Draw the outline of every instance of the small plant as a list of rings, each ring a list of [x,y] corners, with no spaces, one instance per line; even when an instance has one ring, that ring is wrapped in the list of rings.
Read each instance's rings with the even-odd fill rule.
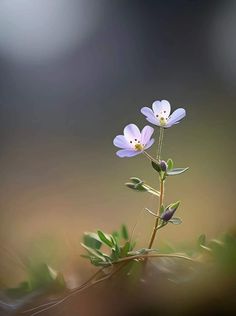
[[[138,192],[146,192],[155,196],[159,201],[157,210],[155,211],[145,208],[146,213],[154,217],[154,225],[147,248],[134,251],[134,243],[131,243],[128,237],[128,233],[126,228],[123,224],[121,232],[109,235],[100,230],[96,233],[85,233],[84,237],[84,241],[81,245],[86,249],[88,254],[82,256],[89,259],[91,263],[97,266],[105,266],[110,265],[116,262],[124,261],[124,257],[129,257],[135,255],[145,255],[152,251],[156,251],[152,247],[156,237],[157,231],[170,223],[176,225],[181,224],[182,220],[178,217],[173,217],[180,204],[180,200],[165,206],[164,195],[165,183],[168,177],[172,176],[179,175],[188,170],[188,168],[174,168],[174,163],[172,159],[162,160],[161,155],[164,134],[164,130],[177,124],[186,116],[186,111],[182,108],[177,109],[170,116],[171,108],[170,103],[165,100],[161,101],[155,101],[152,105],[152,109],[145,107],[141,108],[141,113],[145,115],[147,121],[158,127],[159,131],[159,137],[157,149],[157,153],[155,157],[151,156],[147,151],[156,141],[152,137],[155,128],[147,125],[140,131],[138,127],[134,124],[129,124],[124,128],[123,135],[119,135],[114,138],[113,144],[120,149],[115,153],[119,157],[133,157],[142,154],[148,159],[150,165],[156,174],[159,181],[159,188],[154,188],[137,177],[131,177],[129,182],[125,183],[127,187]],[[101,251],[102,244],[111,249],[109,254]],[[123,238],[124,243],[120,244]]]
[[[129,124],[124,129],[124,134],[114,137],[113,144],[120,149],[116,153],[118,157],[133,157],[141,154],[146,158],[158,181],[158,187],[154,188],[138,177],[131,177],[125,185],[132,190],[153,195],[158,201],[156,210],[145,209],[146,214],[153,217],[154,223],[147,248],[135,249],[136,243],[133,239],[133,234],[129,234],[127,227],[123,224],[119,230],[110,234],[102,231],[84,233],[82,246],[87,252],[81,256],[90,261],[93,266],[100,267],[88,280],[73,290],[67,290],[65,294],[51,301],[24,311],[32,316],[35,316],[57,306],[73,296],[90,287],[111,277],[126,266],[125,273],[125,278],[132,275],[132,269],[135,265],[126,265],[130,263],[144,264],[141,272],[146,272],[146,264],[149,258],[172,258],[171,265],[164,259],[158,266],[161,272],[167,276],[167,281],[171,280],[178,283],[191,281],[193,276],[199,275],[204,262],[206,266],[205,274],[209,274],[209,269],[214,262],[214,268],[211,277],[212,282],[216,279],[214,271],[222,271],[230,276],[235,274],[236,254],[236,239],[234,233],[226,233],[217,239],[207,240],[205,235],[201,235],[194,246],[176,247],[165,246],[157,250],[153,246],[158,231],[170,224],[178,225],[183,222],[176,214],[180,206],[180,201],[174,201],[170,204],[165,203],[165,183],[171,177],[184,173],[189,168],[176,168],[171,158],[164,160],[161,156],[164,134],[165,130],[179,123],[186,115],[186,111],[181,108],[177,109],[170,116],[171,108],[167,100],[153,102],[152,108],[142,107],[141,112],[151,124],[157,126],[159,134],[156,156],[150,155],[147,151],[154,143],[152,136],[154,132],[154,127],[146,126],[141,130],[134,124]],[[66,281],[61,273],[57,273],[45,263],[39,269],[29,270],[29,278],[18,287],[7,291],[9,296],[16,297],[30,293],[34,290],[41,289],[47,290],[53,286],[66,289]],[[189,269],[183,264],[181,270],[176,258],[189,263]]]

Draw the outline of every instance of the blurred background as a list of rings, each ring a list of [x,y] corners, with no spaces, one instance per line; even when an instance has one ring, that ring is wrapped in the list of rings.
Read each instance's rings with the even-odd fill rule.
[[[153,218],[143,213],[144,206],[154,210],[158,201],[145,194],[132,192],[123,185],[131,176],[138,176],[153,185],[157,185],[156,175],[144,157],[119,159],[111,140],[130,122],[142,127],[146,124],[145,117],[139,113],[142,106],[150,106],[154,100],[168,99],[174,109],[184,107],[187,111],[187,117],[179,125],[166,130],[164,141],[163,159],[172,158],[178,167],[190,167],[188,173],[168,179],[166,186],[166,204],[180,199],[182,203],[177,214],[184,220],[181,226],[168,225],[158,236],[160,243],[185,243],[193,241],[203,232],[212,237],[234,227],[236,221],[234,195],[235,128],[236,74],[236,1],[171,1],[45,0],[1,0],[0,5],[0,142],[0,201],[1,281],[15,281],[20,272],[12,266],[18,261],[14,254],[26,254],[33,253],[55,266],[66,265],[74,255],[83,252],[79,245],[83,232],[101,229],[110,232],[126,222],[131,231],[136,223],[135,235],[140,247],[147,245],[153,224]],[[154,146],[149,152],[156,153]]]

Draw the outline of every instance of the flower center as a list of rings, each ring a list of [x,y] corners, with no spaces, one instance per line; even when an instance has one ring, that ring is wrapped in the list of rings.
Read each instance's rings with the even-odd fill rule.
[[[163,117],[162,118],[161,116],[159,121],[161,126],[165,126],[167,123],[167,118]]]
[[[137,145],[136,143],[134,147],[136,151],[142,151],[144,147],[142,144],[138,143]]]

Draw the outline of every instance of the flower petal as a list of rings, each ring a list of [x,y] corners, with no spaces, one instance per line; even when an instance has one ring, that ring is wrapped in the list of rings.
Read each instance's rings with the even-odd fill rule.
[[[157,124],[159,124],[155,116],[154,117],[154,113],[150,108],[146,107],[144,107],[141,109],[141,113],[146,116],[146,119],[151,123],[155,125],[156,125],[160,126]]]
[[[152,135],[154,131],[154,128],[151,127],[147,125],[147,126],[144,127],[141,132],[141,142],[144,146],[149,142]]]
[[[179,108],[176,110],[171,114],[165,127],[170,127],[175,124],[178,124],[180,120],[184,118],[186,116],[186,112],[185,109],[181,108]]]
[[[128,141],[135,139],[135,138],[140,140],[141,136],[141,134],[139,128],[134,124],[131,124],[127,125],[124,129],[124,136],[127,140]]]
[[[126,139],[123,135],[119,135],[115,137],[113,141],[113,144],[117,147],[125,149],[131,148],[131,145]]]
[[[147,117],[146,118],[146,119],[148,122],[157,126],[160,126],[160,124],[159,120],[158,120],[154,117],[155,118]]]
[[[141,151],[130,150],[126,149],[123,149],[116,152],[116,154],[117,156],[122,158],[125,157],[132,157],[137,155],[141,153]]]
[[[160,114],[160,113],[164,114],[165,117],[169,117],[171,109],[170,103],[166,100],[158,101],[158,100],[154,102],[153,102],[152,106],[155,116]]]
[[[141,113],[146,116],[147,116],[147,117],[152,115],[153,116],[154,115],[153,111],[149,108],[148,107],[145,107],[141,108]]]
[[[153,137],[145,146],[144,148],[145,150],[149,148],[153,145],[154,141],[155,141]]]

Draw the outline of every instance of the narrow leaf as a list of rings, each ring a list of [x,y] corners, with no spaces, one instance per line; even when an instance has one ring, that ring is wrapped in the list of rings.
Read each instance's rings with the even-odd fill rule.
[[[144,187],[143,183],[144,185],[143,180],[142,182],[134,184],[135,183],[125,183],[125,185],[129,188],[140,192],[144,192],[148,190]]]
[[[100,249],[102,244],[97,234],[92,232],[85,232],[83,238],[83,243],[87,246],[94,249]]]
[[[176,217],[177,218],[172,218],[167,222],[169,222],[175,225],[178,225],[182,223],[182,220],[181,219]]]
[[[92,256],[98,258],[103,261],[106,261],[104,257],[97,252],[97,251],[89,247],[82,243],[81,242],[81,246],[85,248]]]
[[[189,167],[185,168],[173,168],[173,169],[169,171],[168,169],[167,174],[167,175],[171,176],[178,175],[182,173],[183,173],[189,169]]]
[[[127,241],[123,247],[121,249],[120,257],[122,258],[127,256],[128,252],[132,249],[131,248],[130,242]]]
[[[114,231],[112,234],[112,237],[117,241],[119,241],[120,237],[120,233],[118,231]]]
[[[159,173],[161,170],[161,168],[159,164],[153,161],[151,163],[153,168]]]
[[[113,244],[111,240],[111,236],[108,235],[99,230],[97,232],[99,237],[101,241],[109,247],[111,247],[109,248],[113,247]]]
[[[200,247],[208,252],[212,252],[212,249],[206,246],[202,245],[200,245]]]
[[[121,234],[124,240],[129,240],[129,237],[127,227],[123,224],[121,228]]]
[[[198,238],[197,242],[198,246],[205,245],[206,245],[206,235],[205,234],[201,234]]]
[[[131,177],[130,180],[135,184],[142,182],[142,180],[136,177]]]

